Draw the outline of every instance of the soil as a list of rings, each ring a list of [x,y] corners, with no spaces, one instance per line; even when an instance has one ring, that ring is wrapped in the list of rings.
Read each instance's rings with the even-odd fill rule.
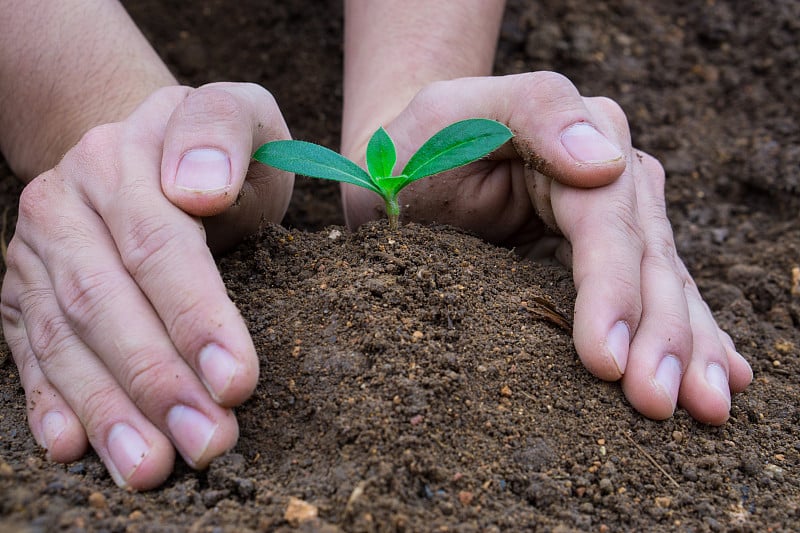
[[[497,57],[497,74],[547,69],[565,73],[585,95],[607,95],[620,103],[629,116],[635,145],[657,156],[666,167],[668,208],[678,247],[716,317],[754,367],[754,384],[733,399],[731,420],[721,428],[698,424],[681,410],[664,423],[645,419],[629,407],[618,385],[596,381],[580,366],[568,333],[574,289],[567,269],[518,261],[512,253],[450,228],[409,225],[394,235],[378,222],[350,234],[343,228],[336,187],[301,178],[283,226],[270,226],[218,263],[229,290],[249,324],[263,363],[256,395],[238,410],[242,436],[236,448],[199,473],[180,463],[163,488],[139,494],[116,489],[94,453],[68,466],[48,463],[27,430],[24,394],[6,348],[0,354],[0,530],[6,531],[528,531],[786,531],[800,529],[800,333],[800,68],[800,3],[795,1],[685,0],[675,2],[510,0]],[[132,0],[123,2],[174,71],[187,83],[246,79],[264,84],[275,94],[296,137],[337,147],[341,101],[341,7],[339,2],[255,2]],[[12,224],[20,187],[4,166],[0,198]]]

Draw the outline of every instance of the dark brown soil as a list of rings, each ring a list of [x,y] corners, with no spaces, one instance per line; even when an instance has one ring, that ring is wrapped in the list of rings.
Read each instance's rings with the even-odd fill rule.
[[[568,270],[519,262],[509,253],[453,229],[408,226],[393,235],[379,222],[350,235],[343,229],[336,187],[301,179],[283,227],[272,226],[219,262],[223,276],[250,326],[263,363],[262,377],[255,396],[238,410],[242,434],[237,448],[198,474],[181,463],[163,488],[142,494],[117,490],[94,454],[68,466],[47,463],[29,433],[16,369],[3,349],[0,378],[0,531],[271,531],[275,530],[418,531],[590,530],[787,531],[800,529],[800,333],[800,289],[792,271],[800,275],[800,3],[794,1],[683,0],[678,2],[510,0],[497,60],[498,74],[551,68],[569,76],[584,94],[604,94],[620,102],[630,118],[635,144],[662,159],[668,173],[667,198],[678,247],[716,316],[754,367],[754,384],[734,398],[730,422],[719,428],[700,425],[680,410],[668,422],[647,421],[628,406],[618,386],[593,379],[579,363],[567,331],[553,316],[570,315],[574,291]],[[337,147],[341,88],[341,8],[338,2],[177,2],[130,0],[124,2],[180,78],[194,84],[223,79],[259,81],[274,92],[296,137]],[[0,197],[12,220],[19,187],[5,168]],[[303,511],[316,511],[318,518],[302,521]]]

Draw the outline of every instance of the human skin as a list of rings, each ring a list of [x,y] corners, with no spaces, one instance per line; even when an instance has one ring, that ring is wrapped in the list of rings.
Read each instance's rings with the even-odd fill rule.
[[[22,194],[17,230],[9,246],[2,296],[3,328],[25,388],[31,432],[53,461],[74,461],[92,444],[119,486],[143,489],[159,485],[172,470],[175,449],[194,467],[201,468],[236,442],[237,426],[229,408],[249,396],[257,380],[257,359],[244,323],[225,293],[206,243],[218,249],[255,228],[261,217],[279,221],[287,204],[292,177],[259,166],[248,169],[252,150],[265,141],[289,136],[278,110],[267,91],[249,84],[215,84],[197,89],[179,87],[117,2],[84,1],[79,8],[40,0],[0,0],[0,146],[15,172],[30,183]],[[406,2],[348,4],[346,97],[343,145],[348,155],[363,154],[361,147],[378,124],[386,123],[404,158],[429,134],[462,115],[496,117],[512,125],[523,142],[518,149],[547,157],[549,173],[527,175],[516,151],[507,148],[463,174],[449,174],[467,195],[439,190],[406,213],[422,221],[448,201],[453,209],[447,221],[468,227],[496,225],[495,241],[535,244],[551,241],[536,211],[570,239],[578,294],[575,343],[588,368],[607,380],[622,377],[626,393],[652,390],[654,356],[634,365],[636,353],[658,348],[654,333],[640,337],[648,320],[677,317],[675,358],[685,370],[681,391],[703,391],[705,381],[688,382],[716,360],[736,391],[750,380],[749,370],[714,323],[675,254],[664,212],[659,167],[644,154],[638,167],[624,118],[607,100],[583,100],[564,78],[551,75],[438,81],[489,73],[502,5],[481,2],[414,6]],[[593,124],[611,140],[572,130],[573,151],[600,161],[580,162],[564,154],[560,127],[579,119]],[[346,193],[347,217],[353,225],[373,215],[372,199]],[[688,287],[683,293],[638,271],[653,255],[658,273]],[[606,342],[609,323],[635,333],[628,358],[627,342]],[[401,40],[387,48],[369,27],[370,19]],[[662,297],[673,306],[648,318],[648,303]],[[729,401],[711,400],[711,415],[726,418]],[[397,78],[366,76],[367,60]],[[546,121],[534,121],[519,103],[521,94]],[[663,413],[645,412],[649,416],[668,416],[673,407],[655,387]],[[648,254],[645,244],[663,239],[665,254]],[[705,338],[709,356],[684,345]],[[608,344],[619,348],[619,362],[609,364]],[[613,233],[635,227],[630,244]],[[611,302],[612,289],[624,289],[622,303]],[[607,187],[581,189],[562,185],[603,185]],[[600,250],[593,238],[610,242]],[[464,42],[466,30],[477,33]],[[591,262],[604,261],[605,271]]]
[[[423,142],[442,127],[461,119],[479,116],[504,122],[515,134],[514,142],[484,161],[409,186],[400,196],[406,220],[446,223],[467,228],[489,240],[538,255],[551,248],[571,266],[578,294],[575,305],[574,340],[578,354],[588,370],[603,380],[619,380],[630,403],[643,414],[656,420],[670,417],[678,404],[703,423],[722,424],[729,418],[731,394],[745,389],[752,379],[752,371],[727,334],[719,328],[677,252],[664,205],[664,170],[653,157],[632,147],[627,121],[619,106],[607,98],[584,98],[566,78],[548,71],[489,78],[504,2],[479,0],[452,2],[348,0],[346,4],[344,102],[342,153],[361,161],[370,135],[382,125],[396,142],[400,168]],[[351,228],[380,215],[382,202],[367,190],[343,184],[344,215]],[[552,244],[559,233],[563,242]]]
[[[192,467],[200,468],[235,444],[239,430],[230,408],[250,396],[258,378],[258,360],[244,321],[227,295],[206,242],[219,249],[254,231],[263,220],[279,221],[288,207],[293,176],[257,165],[248,173],[252,151],[261,143],[290,136],[274,100],[263,88],[250,84],[213,84],[196,89],[179,86],[119,4],[103,0],[75,4],[33,0],[0,2],[0,146],[12,169],[28,183],[22,194],[16,232],[8,247],[2,294],[2,326],[25,388],[31,431],[50,459],[66,463],[79,458],[91,443],[119,486],[143,489],[157,486],[171,473],[176,449]]]

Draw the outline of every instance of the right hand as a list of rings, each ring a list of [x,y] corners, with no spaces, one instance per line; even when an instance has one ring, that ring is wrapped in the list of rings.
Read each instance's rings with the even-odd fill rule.
[[[412,184],[399,195],[407,219],[425,223],[435,222],[463,227],[492,242],[509,246],[532,258],[554,254],[572,269],[576,290],[573,336],[576,349],[585,367],[601,379],[619,381],[632,406],[654,420],[669,418],[679,404],[700,422],[719,425],[728,420],[732,394],[744,390],[752,380],[752,370],[727,333],[720,329],[678,254],[666,210],[663,168],[654,158],[632,147],[627,119],[619,106],[605,97],[583,98],[569,80],[556,73],[536,72],[497,77],[465,78],[436,82],[421,90],[397,117],[383,124],[396,143],[399,169],[433,133],[458,120],[477,117],[495,119],[507,124],[516,138],[486,159]],[[380,215],[384,206],[375,193],[348,184],[342,188],[346,220],[351,227]],[[367,130],[356,136],[350,152],[363,155],[371,132]]]
[[[264,220],[281,221],[290,200],[293,176],[258,164],[248,171],[253,149],[266,141],[289,138],[289,132],[272,96],[253,84],[218,83],[199,88],[173,87],[157,90],[124,121],[92,128],[56,167],[33,180],[22,192],[16,232],[9,244],[2,293],[2,325],[25,390],[31,431],[53,461],[68,462],[78,459],[91,443],[118,485],[142,490],[160,485],[172,471],[175,448],[192,467],[201,468],[236,443],[239,429],[231,408],[250,396],[258,380],[258,360],[246,326],[227,294],[208,246],[223,248],[256,229]]]

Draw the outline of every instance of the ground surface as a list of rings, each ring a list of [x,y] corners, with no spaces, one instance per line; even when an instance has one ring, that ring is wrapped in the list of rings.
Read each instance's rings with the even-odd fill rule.
[[[289,530],[311,509],[319,518],[300,523],[304,530],[385,531],[615,530],[776,531],[800,528],[800,379],[800,293],[791,272],[800,265],[800,55],[800,4],[794,0],[759,2],[698,0],[671,2],[510,1],[497,61],[498,74],[550,68],[567,74],[585,94],[607,95],[620,102],[631,120],[635,144],[661,158],[668,172],[667,197],[678,246],[715,315],[753,365],[756,380],[748,390],[734,398],[730,421],[720,429],[699,425],[680,410],[666,423],[646,420],[629,408],[618,386],[594,380],[578,363],[568,333],[552,319],[552,310],[570,316],[573,288],[566,269],[519,263],[509,253],[452,230],[411,226],[390,237],[379,223],[352,235],[343,231],[335,188],[301,180],[283,228],[273,226],[221,262],[221,271],[250,325],[264,365],[256,396],[238,410],[242,434],[238,447],[200,474],[180,465],[161,490],[131,494],[116,489],[94,454],[68,466],[48,464],[27,430],[24,397],[6,350],[0,356],[0,510],[1,530],[210,531]],[[276,94],[295,136],[336,147],[339,116],[341,16],[339,2],[129,1],[125,3],[171,66],[185,81],[250,80],[264,83]],[[5,169],[0,198],[13,211],[19,189]]]

